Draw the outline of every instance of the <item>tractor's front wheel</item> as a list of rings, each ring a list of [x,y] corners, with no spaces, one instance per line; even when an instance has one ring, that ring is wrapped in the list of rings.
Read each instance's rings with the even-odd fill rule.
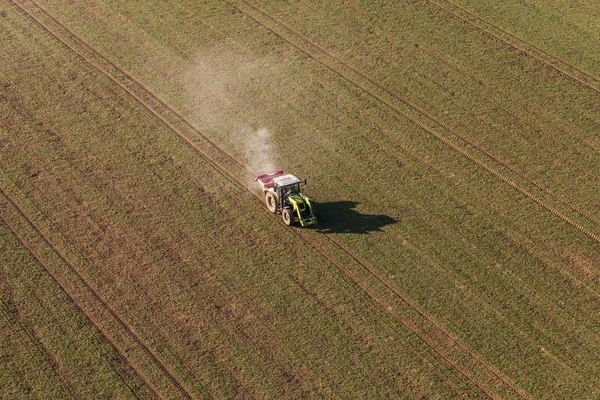
[[[294,220],[293,213],[292,209],[286,208],[282,210],[282,218],[285,224],[289,226],[293,224]]]
[[[267,192],[265,196],[265,202],[270,212],[275,213],[277,208],[276,201],[274,194],[271,192]]]

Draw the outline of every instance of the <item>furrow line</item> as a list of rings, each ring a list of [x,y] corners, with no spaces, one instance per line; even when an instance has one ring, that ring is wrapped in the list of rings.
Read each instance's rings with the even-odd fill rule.
[[[375,295],[375,297],[370,295],[374,292],[348,269],[339,262],[324,249],[308,236],[303,233],[299,230],[295,232],[306,244],[311,246],[328,260],[351,280],[376,303],[378,304],[422,341],[445,361],[460,373],[462,369],[453,361],[446,356],[434,345],[432,340],[423,336],[415,325],[404,318],[385,302]],[[320,228],[318,222],[315,226],[319,233],[323,234],[336,247],[340,247],[343,252],[351,257],[354,261],[360,265],[385,286],[390,286],[387,282],[373,271],[370,267],[363,265],[361,260],[344,246],[332,237],[333,236]],[[401,298],[406,305],[413,309],[414,302],[408,301],[408,302]],[[448,337],[445,331],[440,328],[439,324],[434,324],[435,327]],[[425,317],[425,314],[416,309],[417,313]],[[280,150],[291,156],[284,148]],[[450,338],[452,342],[456,343],[455,338]],[[473,383],[479,388],[484,391],[477,383]],[[324,272],[326,271],[320,266],[318,267]],[[393,288],[391,292],[396,292]],[[305,167],[310,170],[310,167]]]
[[[298,46],[282,35],[263,24],[260,20],[251,15],[229,1],[223,0],[228,4],[269,30],[279,37],[310,57],[314,59],[340,76],[371,95],[419,125],[429,131],[427,127],[412,118],[394,106],[382,99],[374,93],[343,73],[333,68],[313,54],[310,53]],[[374,270],[363,262],[351,252],[328,234],[324,235],[345,253],[352,257],[356,262],[364,268],[379,281],[383,283],[389,288],[389,284],[382,278],[376,274]],[[526,398],[525,394],[521,389],[516,387],[507,381],[507,378],[500,378],[500,372],[477,357],[475,358],[478,362],[503,382],[521,398]],[[385,309],[390,312],[377,297],[373,297],[353,274],[349,274],[348,270],[342,269],[343,272]],[[456,368],[468,379],[490,397],[494,397],[477,383],[470,378],[467,374],[448,359],[444,358]],[[333,262],[331,258],[313,241],[304,236],[302,236],[306,243],[312,244],[314,248]],[[438,324],[433,325],[445,334],[450,339],[458,344],[455,338]],[[421,315],[425,316],[422,310],[415,308],[414,302],[405,302]],[[247,2],[242,0],[246,4],[272,19],[272,17]],[[422,336],[418,335],[426,343],[431,346]],[[341,269],[339,263],[335,262],[334,264]],[[468,354],[474,356],[473,352],[469,350]],[[405,301],[403,295],[401,300]],[[432,347],[439,354],[438,350]],[[399,292],[392,290],[397,294]]]
[[[159,114],[150,106],[136,94],[103,69],[61,38],[48,28],[52,33],[58,39],[69,48],[95,67],[115,83],[121,87],[148,110],[153,114],[169,129],[199,152],[212,163],[214,168],[219,171],[225,177],[225,173],[239,185],[255,197],[262,203],[261,197],[248,188],[245,183],[232,173],[229,169],[209,155],[186,136],[179,131],[173,124],[166,120],[163,116]],[[209,141],[214,146],[219,147],[215,142]],[[255,174],[247,168],[246,168],[247,173]],[[243,164],[236,160],[238,165]],[[449,334],[444,331],[445,336]],[[229,158],[235,158],[229,155]],[[87,43],[86,47],[90,47]],[[137,83],[143,87],[139,82]]]
[[[510,47],[545,64],[560,73],[600,93],[600,88],[587,82],[562,68],[560,68],[542,57],[538,56],[527,50],[520,47],[506,39],[503,38],[480,25],[464,17],[433,0],[424,0],[448,14],[466,23],[483,32],[489,36],[504,43]],[[600,78],[596,77],[580,68],[573,65],[567,61],[543,49],[536,45],[509,32],[504,29],[477,15],[463,7],[449,0],[442,0],[447,4],[461,11],[475,19],[489,26],[507,36],[530,47],[548,57],[555,60],[569,68],[596,82],[600,82]]]
[[[49,368],[54,374],[59,381],[58,387],[64,387],[64,390],[69,393],[70,397],[73,399],[77,399],[72,386],[70,382],[66,382],[60,370],[54,364],[47,355],[44,358],[45,349],[38,339],[13,315],[7,310],[8,307],[5,301],[0,300],[0,315],[3,315],[7,322],[13,326],[11,327],[19,332],[19,338],[21,342],[26,348],[27,352],[32,359],[39,358],[51,365]],[[48,380],[52,379],[51,375],[47,369],[43,367],[40,368]],[[26,340],[30,342],[34,348],[35,352],[26,342]],[[7,225],[8,229],[14,234],[15,232],[11,227]],[[116,374],[116,369],[111,363],[111,366]],[[0,219],[5,221],[4,217],[0,214]],[[140,398],[132,391],[131,393],[137,398]],[[37,352],[39,354],[33,354]]]
[[[433,339],[427,337],[421,333],[414,323],[409,321],[397,312],[387,303],[382,299],[368,286],[364,283],[352,272],[332,256],[322,247],[304,233],[297,231],[294,233],[301,238],[306,244],[312,247],[326,258],[356,284],[361,290],[384,310],[392,315],[404,326],[421,340],[438,355],[490,398],[496,399],[498,396],[492,393],[477,382],[471,373],[463,368],[444,354],[439,348],[439,344],[436,345]],[[359,259],[355,257],[352,253],[348,252],[342,246],[342,250],[352,257],[358,263],[364,267]],[[339,246],[338,242],[331,238],[329,234],[324,235],[335,244]],[[447,336],[445,331],[437,325],[435,327]],[[406,303],[413,308],[410,303]],[[416,313],[421,313],[415,309]]]
[[[350,82],[400,114],[404,116],[455,150],[492,174],[544,208],[551,212],[555,215],[584,233],[596,241],[600,243],[600,237],[577,223],[568,217],[525,190],[509,179],[505,177],[490,167],[478,160],[465,151],[420,122],[407,114],[342,72],[332,67],[317,56],[303,49],[282,35],[267,26],[261,21],[241,9],[228,1],[226,2],[254,20],[259,24],[273,32],[273,33],[318,62],[330,69],[338,75]],[[514,387],[510,383],[506,382],[520,397],[525,397],[524,392],[520,389]],[[265,13],[244,1],[244,3],[265,15]],[[279,24],[281,23],[267,14],[268,18]],[[500,372],[491,370],[495,375]],[[414,109],[413,104],[406,104]],[[331,240],[331,235],[327,237]],[[315,47],[319,48],[317,44]]]
[[[596,297],[600,296],[596,291],[587,284],[585,282],[581,281],[579,277],[570,272],[565,269],[561,269],[561,273],[566,274],[572,279],[578,282],[578,284],[585,286],[586,290]],[[567,369],[571,371],[575,371],[572,367],[568,365],[558,357],[549,352],[547,353],[551,355],[556,359],[556,361],[562,365]],[[515,327],[515,329],[522,329],[516,325],[508,320],[503,314],[496,309],[489,305],[497,315],[502,315],[505,320],[509,322],[510,325]],[[417,247],[411,245],[415,250],[415,251],[431,261],[431,262],[435,264],[440,264],[433,260],[432,260],[426,255]],[[292,156],[292,154],[284,148],[281,148],[280,151],[287,154],[288,156]],[[310,171],[312,171],[310,167],[305,165],[304,167]],[[560,261],[552,260],[551,263],[560,263]],[[573,372],[574,375],[581,376],[578,372]],[[481,302],[488,304],[482,299],[477,299]],[[406,148],[404,150],[410,153]],[[485,201],[483,198],[479,200]],[[478,295],[472,294],[476,297]],[[548,252],[551,249],[547,249]],[[536,290],[531,288],[529,289]]]
[[[498,178],[546,209],[592,238],[598,242],[600,238],[592,232],[578,224],[568,217],[545,203],[540,199],[520,187],[515,183],[475,158],[459,147],[450,142],[426,126],[400,110],[357,82],[355,80],[330,66],[317,56],[303,49],[282,35],[267,26],[261,21],[233,4],[227,1],[231,5],[263,26],[296,48],[330,69],[345,79],[351,82],[385,104],[412,121],[431,134]],[[273,17],[245,1],[243,2],[249,6],[285,28],[291,30]],[[596,224],[598,222],[571,205],[563,199],[559,199],[561,203],[570,206],[572,209]],[[310,43],[315,47],[342,64],[347,66],[355,72],[363,76],[361,73],[332,56],[323,49],[311,42]],[[402,99],[398,99],[416,111],[424,115],[424,112]],[[493,158],[502,165],[513,171],[515,170],[506,163],[496,159],[487,152],[485,154]],[[530,178],[525,178],[546,193],[553,195],[550,191],[533,182]],[[364,77],[369,81],[389,93],[387,90],[374,82],[367,77]],[[482,150],[467,142],[471,146],[481,151]],[[302,37],[303,36],[294,31],[292,32]],[[433,121],[445,127],[437,121]],[[396,98],[399,96],[393,94]],[[425,115],[431,119],[431,116]],[[521,391],[520,395],[524,395]],[[464,141],[465,139],[459,136]]]
[[[533,342],[535,342],[534,338],[529,334],[523,331],[521,327],[510,320],[496,308],[490,304],[488,304],[486,300],[482,299],[480,295],[473,293],[469,290],[470,295],[486,307],[491,310],[508,324],[519,330],[522,334],[527,336]],[[550,351],[545,349],[543,350],[565,368],[569,370],[572,374],[584,379],[576,370]],[[599,298],[600,296],[594,289],[589,287],[586,283],[580,280],[580,278],[565,270],[561,272],[567,274],[570,278],[578,282],[578,284],[585,286],[587,291]],[[439,265],[439,263],[423,252],[419,247],[412,244],[408,244],[414,251],[434,265]],[[525,282],[517,275],[512,272],[509,273],[520,281],[525,286],[531,286]],[[459,280],[455,275],[445,269],[444,271],[448,276],[448,278]],[[314,174],[315,172],[310,167],[306,166],[305,167]],[[404,238],[397,234],[395,236],[402,241]],[[386,286],[389,284],[385,280],[381,282]],[[439,222],[445,225],[449,228],[449,226],[439,220]],[[285,148],[280,150],[281,151],[286,152]],[[321,232],[329,236],[331,236],[325,232]],[[479,200],[485,202],[484,198]],[[411,153],[410,157],[415,157]],[[553,300],[547,300],[553,303]],[[530,288],[531,291],[536,289]],[[550,262],[556,262],[555,260]]]
[[[44,352],[43,347],[35,335],[14,316],[6,310],[7,306],[5,301],[0,300],[0,314],[4,314],[9,322],[14,325],[17,330],[21,331],[40,353]],[[130,392],[137,400],[141,398],[127,382],[116,366],[103,354],[98,354],[110,367],[119,378],[123,384],[128,388]],[[12,225],[6,224],[7,218],[0,214],[0,219],[2,219],[13,234],[24,246],[30,254],[35,256],[21,236],[16,234],[16,230]],[[132,365],[127,358],[123,357],[136,376],[151,390],[151,388],[136,369]],[[120,355],[124,355],[119,350],[101,330],[96,326],[101,337],[107,341]],[[76,398],[71,383],[65,382],[62,377],[58,378],[64,383],[72,398]],[[76,302],[70,297],[73,304],[89,319],[91,319]],[[56,280],[46,269],[46,271],[56,284]],[[45,267],[36,257],[36,261],[45,269]],[[54,370],[53,366],[49,367],[58,375],[59,371]],[[35,357],[32,352],[28,347],[28,353]],[[59,285],[62,292],[65,293],[64,288]],[[52,319],[59,324],[56,317]],[[158,394],[154,392],[155,398],[158,398]],[[44,370],[45,376],[49,374]]]
[[[92,323],[105,339],[119,354],[127,363],[131,369],[153,394],[157,398],[163,398],[159,395],[155,386],[135,367],[135,363],[126,355],[125,351],[118,346],[111,338],[109,334],[90,312],[77,300],[77,296],[73,295],[65,286],[54,272],[23,236],[19,234],[17,230],[9,220],[7,215],[0,214],[0,217],[9,229],[28,251],[44,269],[55,283],[59,286],[61,290],[71,301]],[[65,265],[71,269],[73,268],[63,257],[41,232],[37,226],[16,204],[0,186],[0,194],[8,200],[8,201],[47,244]],[[80,276],[77,272],[75,273],[86,288],[90,289],[91,293],[95,293]],[[144,348],[144,346],[131,331],[129,331],[133,338]],[[95,297],[102,302],[102,301],[96,293]],[[116,314],[112,314],[118,319]],[[110,310],[108,306],[105,307]]]

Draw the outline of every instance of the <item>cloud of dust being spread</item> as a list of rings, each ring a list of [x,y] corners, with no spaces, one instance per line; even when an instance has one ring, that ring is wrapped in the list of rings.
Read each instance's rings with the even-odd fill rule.
[[[264,126],[268,125],[271,114],[258,99],[256,94],[264,90],[265,84],[273,80],[263,62],[258,61],[224,46],[212,46],[199,52],[197,56],[191,59],[189,67],[185,73],[186,91],[188,99],[191,104],[194,123],[208,136],[245,163],[251,169],[258,174],[272,172],[280,161],[272,137],[272,133]]]
[[[276,168],[273,161],[274,157],[274,147],[271,142],[271,134],[267,128],[254,129],[250,127],[245,127],[240,130],[241,135],[243,138],[246,158],[249,162],[249,167],[258,174],[273,172]]]

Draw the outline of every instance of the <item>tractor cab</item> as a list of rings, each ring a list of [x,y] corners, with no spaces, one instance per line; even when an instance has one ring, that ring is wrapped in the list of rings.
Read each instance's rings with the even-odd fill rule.
[[[278,206],[283,209],[286,205],[286,199],[295,194],[300,194],[300,180],[293,175],[287,174],[273,179],[274,185],[274,190],[280,200],[280,204]]]
[[[312,206],[309,199],[300,190],[300,185],[301,181],[293,175],[289,174],[285,174],[283,170],[279,170],[268,174],[259,175],[255,180],[261,183],[265,197],[265,201],[269,210],[274,213],[281,214],[286,225],[291,225],[295,222],[299,221],[302,226],[314,224],[318,221],[313,213]]]

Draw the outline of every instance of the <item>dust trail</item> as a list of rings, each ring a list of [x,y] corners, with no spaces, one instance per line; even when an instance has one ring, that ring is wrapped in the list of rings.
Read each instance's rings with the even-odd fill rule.
[[[271,64],[277,61],[263,59],[259,62],[224,45],[214,45],[199,51],[196,56],[191,58],[185,72],[185,90],[195,124],[205,131],[206,135],[214,139],[232,153],[244,161],[257,174],[267,173],[279,168],[281,164],[272,131],[265,127],[276,123],[272,118],[272,112],[268,110],[258,94],[263,93],[273,80],[272,72],[264,68],[265,63]]]
[[[271,142],[271,135],[268,129],[264,127],[256,130],[251,127],[243,127],[240,131],[241,138],[244,144],[245,156],[249,163],[249,167],[258,174],[268,173],[273,171],[277,168],[274,164],[274,147]]]

